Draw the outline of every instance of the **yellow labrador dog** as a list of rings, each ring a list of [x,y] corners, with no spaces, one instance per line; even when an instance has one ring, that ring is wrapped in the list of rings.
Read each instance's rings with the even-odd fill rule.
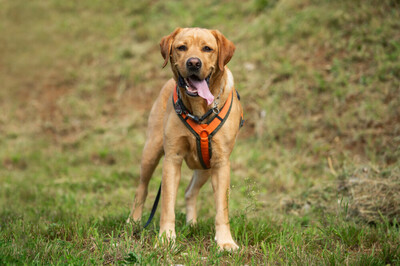
[[[200,189],[210,177],[211,178],[216,208],[216,216],[215,220],[216,232],[215,239],[221,250],[237,250],[238,246],[233,239],[231,234],[228,213],[228,204],[230,180],[230,163],[229,158],[234,146],[239,129],[242,124],[242,108],[239,100],[239,96],[234,87],[233,77],[226,65],[230,60],[235,50],[234,44],[223,36],[219,31],[197,28],[177,28],[174,32],[162,38],[160,45],[165,67],[170,60],[173,77],[163,87],[151,110],[148,122],[147,140],[144,147],[141,164],[140,183],[137,190],[130,218],[136,221],[141,219],[143,207],[147,195],[149,181],[161,157],[165,155],[162,173],[160,236],[165,237],[169,240],[175,239],[175,204],[178,187],[181,176],[181,166],[184,159],[190,168],[195,171],[185,194],[187,223],[197,223],[196,200]]]

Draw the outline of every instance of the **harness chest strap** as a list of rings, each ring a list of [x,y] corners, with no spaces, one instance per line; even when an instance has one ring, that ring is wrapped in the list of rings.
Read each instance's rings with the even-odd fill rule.
[[[200,124],[196,122],[188,116],[186,112],[182,110],[182,103],[178,95],[178,85],[173,94],[173,102],[176,112],[181,120],[184,124],[191,132],[196,138],[197,149],[199,158],[202,165],[204,169],[210,169],[210,160],[212,156],[211,141],[212,138],[223,125],[228,117],[231,110],[232,105],[233,101],[233,89],[231,93],[230,93],[226,102],[220,111],[211,121],[206,124]]]

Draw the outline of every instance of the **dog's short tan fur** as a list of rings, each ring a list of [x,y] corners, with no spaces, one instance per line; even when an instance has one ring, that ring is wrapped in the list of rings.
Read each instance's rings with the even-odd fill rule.
[[[233,78],[229,69],[225,66],[230,60],[236,47],[218,31],[196,28],[178,28],[172,33],[162,39],[160,45],[162,54],[165,60],[164,66],[170,61],[174,78],[169,80],[162,89],[151,110],[148,124],[147,139],[144,147],[141,164],[140,184],[137,190],[130,218],[136,221],[141,219],[143,206],[147,195],[149,181],[161,157],[165,156],[163,165],[162,178],[160,236],[164,236],[168,239],[175,239],[175,204],[178,186],[181,175],[181,167],[183,159],[190,168],[195,171],[185,194],[187,217],[187,223],[196,223],[197,218],[196,207],[196,200],[200,189],[211,176],[216,208],[216,234],[215,238],[219,247],[225,250],[234,250],[238,248],[231,235],[228,214],[228,199],[230,180],[230,166],[229,157],[233,149],[238,132],[242,108],[235,92],[232,108],[228,119],[212,140],[212,148],[211,169],[203,170],[197,154],[195,137],[184,125],[175,112],[171,98],[178,79],[178,72],[185,78],[187,74],[186,63],[189,58],[196,57],[203,61],[199,74],[202,80],[212,73],[209,84],[210,92],[216,97],[220,93],[219,109],[221,108],[234,88]],[[179,88],[183,103],[192,114],[201,116],[211,108],[202,97],[189,97],[183,88]],[[183,45],[187,47],[187,51],[182,51],[177,48]],[[204,46],[210,47],[213,51],[204,51]]]

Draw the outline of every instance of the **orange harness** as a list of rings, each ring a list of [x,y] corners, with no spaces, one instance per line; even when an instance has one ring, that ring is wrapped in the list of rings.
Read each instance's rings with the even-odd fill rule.
[[[210,161],[212,154],[211,139],[218,131],[223,125],[227,119],[231,110],[232,105],[233,101],[233,90],[229,95],[227,100],[222,108],[219,112],[213,112],[216,114],[208,123],[204,124],[199,124],[203,118],[199,119],[188,112],[179,96],[178,86],[176,86],[176,90],[174,90],[173,97],[173,103],[176,112],[178,116],[184,124],[191,132],[195,137],[196,139],[198,156],[200,160],[200,162],[204,169],[210,169]],[[240,127],[242,127],[244,122],[242,112],[241,117]],[[205,115],[207,116],[212,113],[212,111]]]

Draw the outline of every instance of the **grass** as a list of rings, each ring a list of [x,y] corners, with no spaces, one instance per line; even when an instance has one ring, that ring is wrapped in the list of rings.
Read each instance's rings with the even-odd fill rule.
[[[185,3],[178,1],[79,1],[0,1],[0,140],[0,264],[315,264],[400,265],[399,214],[387,216],[382,212],[378,221],[367,223],[353,212],[354,199],[341,189],[342,180],[350,180],[365,168],[371,169],[378,180],[398,180],[400,151],[400,66],[400,4],[397,0],[374,1],[255,0],[237,3],[233,1],[209,1]],[[158,215],[149,230],[126,224],[139,174],[139,165],[149,110],[162,85],[170,76],[170,69],[161,69],[162,61],[158,45],[160,38],[179,26],[217,28],[236,44],[237,50],[229,66],[235,77],[235,83],[241,95],[246,121],[231,157],[232,175],[230,202],[232,232],[241,249],[235,253],[218,252],[214,237],[212,188],[207,184],[199,194],[200,220],[196,227],[185,226],[184,195],[191,173],[184,165],[177,203],[177,245],[172,248],[157,246]],[[159,185],[161,170],[159,166],[151,183],[145,209],[148,214]]]

